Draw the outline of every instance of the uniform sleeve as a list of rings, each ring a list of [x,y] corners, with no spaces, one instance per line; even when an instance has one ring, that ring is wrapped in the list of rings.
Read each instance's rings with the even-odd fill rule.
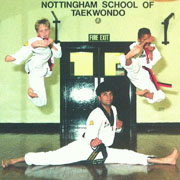
[[[87,130],[86,128],[85,138],[90,145],[90,142],[94,139],[100,135],[98,135],[101,125],[102,125],[102,121],[100,117],[100,113],[102,112],[98,111],[98,109],[96,109],[92,111],[89,116],[87,120],[86,126]]]
[[[52,44],[58,49],[56,50],[52,49],[53,54],[55,58],[61,58],[62,54],[62,52],[61,48],[60,43],[55,44],[57,43]]]
[[[33,38],[32,38],[27,42],[26,42],[22,48],[14,54],[10,55],[16,59],[16,60],[12,62],[15,64],[20,64],[29,57],[32,53],[33,48],[32,48],[31,44],[36,41],[41,39],[37,37]]]
[[[124,68],[125,66],[126,59],[124,54],[119,56],[120,63]]]
[[[121,127],[120,129],[116,129],[116,122],[118,119],[117,110],[113,105],[112,107],[114,115],[114,128],[116,133],[119,133],[121,131]]]
[[[132,43],[129,47],[131,51],[135,46],[139,45],[139,42],[136,42]]]

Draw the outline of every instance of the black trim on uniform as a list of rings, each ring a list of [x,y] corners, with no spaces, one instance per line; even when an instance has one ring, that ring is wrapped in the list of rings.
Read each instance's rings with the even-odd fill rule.
[[[111,107],[111,116],[109,116],[109,115],[102,105],[101,103],[98,107],[103,111],[111,126],[115,125],[114,124],[114,114]]]

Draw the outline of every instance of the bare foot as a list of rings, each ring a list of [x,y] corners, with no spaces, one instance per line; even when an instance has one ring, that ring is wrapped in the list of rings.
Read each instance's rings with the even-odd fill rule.
[[[8,55],[5,57],[5,61],[8,62],[14,61],[16,59],[13,57]]]
[[[2,160],[2,163],[1,164],[3,168],[7,168],[9,165],[13,164],[11,160]]]
[[[174,165],[176,164],[176,160],[178,159],[178,152],[177,148],[174,148],[174,151],[168,156],[164,158],[162,158],[165,164],[169,164]]]
[[[28,88],[28,95],[32,98],[37,98],[39,96],[35,93],[34,93],[32,88]]]
[[[169,155],[163,158],[152,158],[148,159],[148,162],[158,164],[163,164],[176,165],[176,161],[178,158],[178,152],[176,148],[174,148],[174,151]]]
[[[13,165],[19,162],[24,162],[25,161],[24,157],[20,157],[18,158],[6,160],[2,160],[2,163],[1,164],[3,168],[7,168],[9,165]]]
[[[144,95],[150,92],[150,91],[146,89],[144,90],[142,90],[136,91],[136,95],[142,96],[146,96]]]

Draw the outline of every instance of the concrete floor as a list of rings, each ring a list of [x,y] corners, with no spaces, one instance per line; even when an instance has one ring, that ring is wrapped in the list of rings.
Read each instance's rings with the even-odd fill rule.
[[[96,180],[100,179],[105,180],[168,180],[180,180],[180,174],[179,170],[180,166],[180,160],[178,159],[176,166],[163,165],[141,166],[139,165],[135,166],[131,165],[113,164],[106,165],[102,166],[94,165],[75,165],[53,166],[30,166],[28,167],[25,163],[21,163],[15,166],[8,167],[7,169],[0,169],[0,180],[43,180],[47,179],[56,180]],[[4,159],[17,157],[21,157],[26,153],[32,151],[38,152],[39,151],[45,151],[58,149],[61,145],[62,137],[58,134],[14,134],[4,133],[0,135],[0,159]],[[136,145],[135,149],[139,152],[147,154],[153,154],[159,156],[164,156],[170,153],[175,146],[180,151],[180,134],[172,134],[160,133],[160,134],[148,132],[149,133],[137,133],[132,136],[136,136]],[[126,139],[121,139],[124,141]]]

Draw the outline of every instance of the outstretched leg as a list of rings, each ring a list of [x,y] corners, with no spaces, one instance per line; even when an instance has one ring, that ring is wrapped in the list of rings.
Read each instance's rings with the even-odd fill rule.
[[[163,158],[149,158],[148,161],[150,163],[160,164],[164,164],[175,165],[176,163],[176,161],[178,157],[178,152],[176,148],[174,148],[174,151],[169,155]]]
[[[20,158],[11,159],[7,160],[2,160],[2,163],[1,164],[3,168],[5,168],[9,166],[9,165],[13,165],[20,162],[24,162],[25,161],[24,157],[20,157]]]
[[[178,158],[178,152],[176,148],[174,148],[174,151],[169,155],[165,157],[161,158],[148,158],[146,161],[146,162],[151,163],[158,164],[162,164],[175,165]],[[5,160],[2,160],[2,164],[1,164],[3,168],[5,168],[9,166],[9,165],[13,165],[20,162],[24,162],[25,161],[24,157],[20,157],[20,158]],[[119,162],[117,161],[117,157],[116,155],[115,161],[112,157],[111,161],[105,163],[123,163],[123,161]],[[128,164],[135,164],[131,162],[131,163]],[[113,150],[116,151],[118,150]],[[126,160],[126,157],[125,158]],[[125,161],[124,162],[125,164]]]

